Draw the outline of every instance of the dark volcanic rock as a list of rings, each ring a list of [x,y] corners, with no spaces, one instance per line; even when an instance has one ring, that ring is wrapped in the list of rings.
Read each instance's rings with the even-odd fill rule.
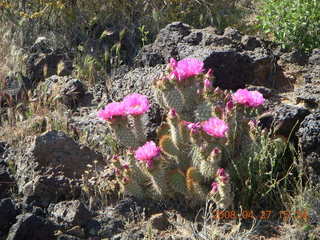
[[[301,167],[306,171],[307,175],[312,181],[313,183],[320,184],[320,112],[319,110],[311,114],[305,118],[301,124],[299,129],[297,133],[302,154],[301,163]]]
[[[307,107],[313,108],[317,108],[320,104],[320,65],[309,65],[307,69],[308,73],[304,75],[305,84],[301,87],[296,89],[295,90],[296,99],[297,103],[303,102]]]
[[[284,106],[277,107],[274,111],[274,117],[273,124],[274,132],[276,135],[280,135],[285,137],[289,137],[291,133],[292,138],[293,137],[295,136],[295,132],[299,129],[300,123],[304,120],[306,116],[310,114],[310,111],[305,108],[297,106],[289,105],[282,105]]]
[[[320,66],[320,49],[318,48],[319,49],[314,49],[310,57],[309,58],[308,63],[312,65],[316,65]]]
[[[9,172],[9,170],[5,164],[1,162],[0,163],[0,199],[6,196],[7,195],[7,191],[13,186],[14,182],[13,178],[12,177]]]
[[[43,81],[44,79],[49,77],[53,75],[57,75],[62,76],[70,75],[72,71],[72,63],[71,59],[68,55],[64,49],[55,49],[51,48],[48,40],[43,37],[39,37],[36,41],[30,50],[31,53],[27,60],[27,64],[26,68],[27,76],[32,82],[33,86],[36,86],[39,81]]]
[[[30,143],[26,143],[25,148],[15,156],[15,162],[17,169],[15,176],[19,191],[25,194],[26,201],[31,201],[34,197],[40,201],[45,207],[48,203],[60,200],[65,200],[74,197],[73,194],[78,189],[73,189],[74,187],[78,188],[77,181],[87,168],[86,164],[92,164],[94,160],[98,160],[99,167],[102,159],[101,154],[96,153],[87,147],[78,145],[71,137],[60,131],[51,131],[43,134],[32,139]]]
[[[295,64],[304,65],[307,63],[308,59],[306,54],[298,50],[293,50],[293,51],[286,53],[285,53],[280,56],[280,60],[285,61],[283,62],[291,63]]]
[[[146,46],[141,50],[136,59],[136,66],[154,66],[157,64],[167,63],[171,57],[178,59],[190,57],[194,57],[204,61],[206,69],[212,68],[216,77],[215,84],[223,88],[233,89],[242,88],[247,84],[251,84],[267,86],[272,86],[270,76],[273,72],[276,60],[268,49],[263,48],[263,43],[256,38],[248,36],[242,36],[237,30],[230,28],[226,29],[223,35],[219,35],[214,28],[194,29],[187,25],[179,22],[175,22],[166,26],[158,35],[154,43]]]
[[[53,224],[42,218],[28,213],[27,214],[23,214],[18,216],[17,219],[18,219],[16,223],[10,228],[7,240],[15,240],[30,239],[35,240],[54,239],[54,230],[56,229]]]
[[[91,221],[86,225],[86,229],[89,236],[97,236],[101,238],[110,238],[115,235],[123,231],[124,229],[124,222],[114,216],[101,216]]]
[[[18,211],[17,211],[13,202],[10,198],[7,198],[0,200],[0,232],[7,233],[12,224],[16,221],[16,216],[18,215]]]
[[[85,94],[85,89],[83,84],[80,80],[67,76],[62,77],[54,75],[46,79],[44,83],[38,86],[37,90],[37,94],[40,98],[42,96],[54,98],[55,97],[59,97],[59,101],[68,107],[72,108],[76,107],[81,100]]]
[[[91,216],[91,214],[84,204],[82,203],[78,200],[74,200],[72,201],[66,201],[60,202],[54,205],[55,206],[50,205],[48,209],[48,211],[50,215],[57,224],[62,225],[71,226],[80,225],[80,226],[85,224],[90,220]]]

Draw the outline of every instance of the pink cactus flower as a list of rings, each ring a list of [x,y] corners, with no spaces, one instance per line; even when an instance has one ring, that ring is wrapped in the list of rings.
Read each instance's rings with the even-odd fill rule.
[[[217,171],[217,175],[222,182],[225,183],[229,180],[229,174],[225,172],[224,168],[219,168]]]
[[[232,96],[232,100],[237,103],[239,104],[248,105],[248,103],[250,96],[250,92],[246,89],[238,89]]]
[[[123,101],[124,105],[125,105],[126,113],[130,115],[139,115],[143,114],[147,111],[148,111],[150,107],[149,102],[146,96],[140,94],[134,93],[135,94],[131,94],[125,97]]]
[[[256,91],[250,91],[250,95],[248,105],[251,107],[257,107],[263,104],[265,100],[263,96],[260,92]]]
[[[160,155],[160,148],[156,146],[156,144],[152,141],[148,141],[150,142],[147,142],[142,146],[138,148],[135,152],[135,158],[146,163],[149,168],[152,167],[153,159],[154,158]]]
[[[194,58],[187,58],[176,62],[174,61],[176,60],[170,60],[170,65],[173,69],[170,75],[170,78],[174,78],[178,80],[179,81],[181,81],[199,74],[203,72],[204,68],[203,70],[204,63],[201,61]]]
[[[109,121],[113,119],[113,117],[120,116],[125,116],[126,114],[125,109],[125,105],[122,103],[124,102],[114,102],[110,103],[103,109],[98,112],[98,117],[103,120]]]
[[[265,100],[260,92],[256,91],[249,91],[246,89],[238,89],[232,96],[232,100],[237,103],[251,107],[257,107],[263,104]]]
[[[201,124],[198,122],[194,123],[185,121],[183,121],[183,123],[192,133],[196,133],[200,131],[199,130],[201,129]]]
[[[219,191],[218,190],[219,184],[216,182],[212,182],[211,187],[211,193],[215,193]]]
[[[202,122],[202,127],[205,132],[209,135],[214,137],[221,138],[225,137],[226,133],[227,132],[229,128],[227,124],[222,120],[218,119],[220,118],[213,117],[208,120],[204,122]]]

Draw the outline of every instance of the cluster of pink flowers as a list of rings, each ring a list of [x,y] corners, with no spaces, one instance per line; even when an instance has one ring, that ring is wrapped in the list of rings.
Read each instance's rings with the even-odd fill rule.
[[[135,93],[127,96],[126,96],[122,102],[114,102],[110,103],[103,109],[98,112],[98,117],[101,119],[109,121],[118,116],[136,115],[140,115],[144,113],[149,110],[150,107],[149,102],[146,96],[139,94]]]
[[[170,78],[174,78],[180,81],[184,80],[191,77],[195,76],[203,72],[204,68],[204,63],[201,61],[194,58],[186,58],[177,62],[175,59],[171,58],[170,61],[169,65],[172,71],[170,75]]]
[[[251,107],[257,107],[263,104],[265,100],[263,96],[260,92],[256,91],[250,91],[246,89],[238,89],[232,96],[232,100],[236,103]]]
[[[148,141],[150,142],[147,142],[142,146],[138,148],[135,152],[135,158],[146,163],[148,168],[152,168],[153,164],[153,159],[158,156],[159,156],[160,152],[160,148],[156,146],[156,144],[152,141]]]
[[[209,135],[214,137],[221,138],[226,137],[226,132],[227,132],[229,128],[227,124],[222,120],[218,118],[214,117],[213,117],[208,120],[203,122],[202,125],[203,130]]]

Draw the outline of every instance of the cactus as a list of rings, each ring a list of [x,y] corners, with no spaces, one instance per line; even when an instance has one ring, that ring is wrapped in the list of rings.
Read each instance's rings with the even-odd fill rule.
[[[162,123],[157,132],[158,145],[150,141],[143,145],[146,139],[141,121],[142,115],[134,116],[134,129],[129,129],[124,121],[111,124],[116,136],[123,145],[135,149],[135,156],[127,154],[126,161],[129,165],[129,170],[119,176],[119,181],[125,192],[143,198],[167,199],[182,195],[192,203],[199,204],[211,197],[216,203],[218,207],[227,208],[233,204],[232,179],[227,172],[231,164],[231,159],[239,155],[241,142],[250,136],[247,118],[247,108],[257,107],[265,100],[257,92],[241,91],[233,94],[229,91],[223,91],[218,88],[212,90],[211,71],[205,74],[203,72],[203,63],[195,59],[178,62],[172,60],[169,65],[169,71],[168,76],[154,82],[155,92],[155,98],[163,108],[168,111],[166,122]],[[252,144],[252,140],[246,144]],[[221,166],[227,166],[222,170]]]

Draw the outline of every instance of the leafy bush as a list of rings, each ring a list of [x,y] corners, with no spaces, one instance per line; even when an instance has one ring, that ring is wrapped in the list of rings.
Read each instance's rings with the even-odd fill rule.
[[[282,139],[273,139],[259,128],[252,119],[257,112],[257,108],[265,101],[260,92],[241,89],[234,93],[212,88],[212,80],[211,69],[204,75],[202,62],[195,59],[185,59],[178,62],[172,59],[169,65],[169,73],[164,77],[154,82],[156,101],[168,112],[166,121],[158,128],[156,142],[150,141],[146,142],[144,120],[144,114],[149,108],[147,97],[139,94],[132,94],[125,97],[123,101],[110,103],[103,109],[99,111],[98,116],[107,121],[119,143],[129,149],[123,156],[115,156],[113,160],[114,168],[119,182],[124,193],[131,194],[139,198],[172,199],[182,197],[195,205],[204,203],[208,198],[212,200],[221,208],[230,208],[236,201],[243,206],[252,207],[251,203],[258,201],[272,191],[271,185],[277,185],[277,179],[284,178],[287,168],[279,169],[280,157],[284,151],[286,144]]]
[[[265,33],[270,34],[280,43],[285,47],[301,49],[307,51],[309,51],[320,46],[320,2],[316,0],[267,0],[262,2],[262,9],[259,17],[260,21],[260,26]]]

